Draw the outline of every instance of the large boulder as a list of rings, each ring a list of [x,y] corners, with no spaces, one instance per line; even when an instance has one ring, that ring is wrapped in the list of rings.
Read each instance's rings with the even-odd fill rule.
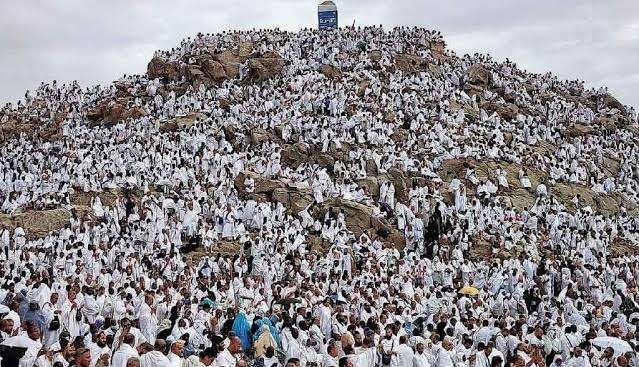
[[[282,181],[278,180],[274,180],[266,178],[256,173],[247,171],[242,171],[236,177],[234,181],[234,185],[238,191],[242,194],[246,195],[250,194],[247,190],[245,183],[246,178],[249,177],[254,180],[254,194],[266,194],[270,195],[277,188],[284,188],[286,185]]]
[[[197,87],[202,84],[208,87],[214,85],[214,81],[203,71],[201,67],[193,65],[187,68],[186,73],[187,81],[193,86]]]
[[[379,50],[373,50],[369,52],[369,58],[373,63],[377,63],[381,60],[382,56],[382,52]]]
[[[154,57],[147,66],[147,74],[150,79],[154,79],[158,78],[167,79],[170,81],[175,81],[181,79],[182,71],[177,63],[171,62],[161,57]]]
[[[181,130],[189,127],[195,124],[203,119],[204,115],[200,113],[193,113],[183,116],[176,117],[167,121],[161,122],[159,129],[162,132],[173,132]]]
[[[388,170],[387,175],[389,180],[395,188],[395,196],[398,201],[405,203],[407,203],[409,199],[409,195],[410,183],[403,171],[397,168],[393,167]]]
[[[190,84],[195,85],[204,84],[208,86],[218,84],[228,79],[238,78],[239,74],[239,67],[241,63],[250,58],[253,46],[251,42],[239,42],[237,49],[227,50],[216,52],[216,50],[209,48],[203,53],[196,56],[192,55],[184,55],[181,60],[170,61],[160,57],[154,57],[147,67],[147,74],[150,79],[160,78],[165,82],[181,82],[185,77]],[[268,62],[271,60],[262,60],[267,69],[274,67]],[[271,58],[272,54],[267,54],[265,58]],[[190,62],[191,59],[195,59],[194,63]]]
[[[401,128],[398,128],[392,133],[390,137],[395,143],[399,143],[404,141],[408,139],[410,135],[409,131],[405,129]]]
[[[105,125],[111,125],[131,119],[136,119],[148,115],[148,113],[143,107],[137,106],[132,106],[132,99],[129,97],[122,97],[124,98],[104,99],[98,102],[92,107],[88,108],[86,112],[86,116],[92,126]]]
[[[340,212],[344,212],[346,227],[356,236],[366,233],[379,239],[387,245],[400,249],[405,248],[405,238],[397,229],[382,218],[374,216],[375,208],[353,201],[341,198],[330,198],[321,204],[315,206],[312,214],[316,218],[320,219],[324,218],[327,212],[332,212],[335,216]]]
[[[239,67],[241,62],[240,55],[236,53],[229,51],[224,51],[214,56],[213,59],[218,62],[224,71],[226,78],[235,78],[239,76]]]
[[[404,73],[408,74],[413,73],[427,71],[429,70],[428,65],[428,61],[424,58],[416,55],[406,54],[397,54],[394,59],[396,68]]]
[[[469,69],[467,73],[467,81],[474,84],[479,85],[486,86],[490,86],[492,82],[492,75],[490,71],[483,65],[479,64],[473,64]]]
[[[309,205],[313,203],[314,199],[312,192],[312,190],[308,184],[300,183],[293,184],[289,184],[284,187],[273,189],[272,196],[273,201],[282,203],[283,205],[293,213],[296,214],[306,209]]]
[[[2,214],[0,216],[0,224],[13,230],[18,227],[22,227],[24,229],[27,239],[32,240],[45,237],[53,232],[63,229],[70,224],[71,216],[71,212],[65,209],[53,209],[51,210],[31,210],[11,216]]]
[[[430,42],[430,50],[431,54],[435,59],[440,60],[444,60],[447,58],[446,53],[446,43],[442,40],[435,40]]]
[[[326,64],[324,64],[320,66],[319,71],[326,77],[330,79],[338,79],[341,77],[342,73],[340,69],[332,65]]]
[[[603,102],[605,106],[612,109],[616,109],[621,112],[625,114],[626,112],[625,106],[615,98],[615,97],[608,93],[606,93],[603,97]]]
[[[35,124],[30,121],[25,121],[21,119],[17,118],[10,118],[7,122],[3,123],[0,122],[0,144],[12,138],[17,137],[22,133],[29,134],[37,128],[37,124]]]
[[[228,77],[227,73],[225,69],[221,63],[213,59],[207,59],[202,61],[202,67],[204,71],[208,76],[208,77],[217,82],[223,81],[227,79]]]
[[[594,129],[590,126],[582,124],[576,123],[564,129],[563,133],[567,136],[573,138],[586,136],[594,133]]]
[[[519,210],[529,209],[535,204],[536,196],[529,190],[524,189],[520,188],[512,191],[507,197],[512,207],[513,207]]]
[[[466,76],[466,82],[474,86],[482,88],[486,88],[492,85],[492,74],[484,65],[480,64],[473,64],[468,70]]]
[[[252,42],[248,41],[240,41],[238,42],[237,53],[238,57],[241,63],[247,60],[253,52],[254,48],[254,46]]]
[[[380,186],[379,179],[374,176],[368,176],[368,177],[361,179],[357,181],[358,185],[364,189],[367,193],[369,195],[375,199],[375,200],[379,200]]]
[[[310,146],[306,143],[301,142],[299,143],[291,144],[287,144],[282,147],[281,154],[281,161],[288,166],[295,169],[301,164],[308,161],[310,153]]]
[[[363,80],[358,83],[357,94],[359,97],[363,97],[365,95],[367,87],[368,89],[371,84],[371,81],[367,79]]]
[[[243,171],[238,175],[234,181],[234,185],[242,197],[247,198],[252,198],[258,201],[281,202],[287,209],[296,214],[303,210],[314,201],[311,188],[307,183],[295,183],[285,182],[284,180],[270,179],[249,171]],[[251,177],[254,181],[254,188],[253,192],[248,192],[245,182],[247,177]]]
[[[254,57],[248,59],[247,63],[248,71],[244,79],[245,83],[259,83],[273,78],[280,75],[285,65],[285,60],[278,54],[274,52],[268,52],[262,55]]]
[[[274,134],[264,129],[260,128],[256,128],[252,130],[251,130],[249,136],[250,134],[250,143],[255,145],[259,145],[266,142],[271,141],[275,141],[279,140]]]
[[[466,169],[474,167],[477,165],[477,161],[471,158],[463,159],[465,158],[454,158],[452,159],[447,159],[443,161],[438,171],[438,174],[441,179],[448,182],[456,178],[458,179],[466,177]]]
[[[569,183],[559,183],[550,188],[549,192],[560,200],[569,210],[574,211],[576,208],[572,200],[576,196],[578,195],[580,199],[580,207],[590,206],[593,210],[597,210],[597,204],[595,200],[595,194],[588,186]]]
[[[512,103],[501,103],[489,102],[483,106],[487,111],[492,112],[496,112],[502,119],[507,121],[516,119],[519,112],[518,107]]]

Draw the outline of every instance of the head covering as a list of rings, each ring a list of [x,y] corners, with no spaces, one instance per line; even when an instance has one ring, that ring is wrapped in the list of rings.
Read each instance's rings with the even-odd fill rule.
[[[275,340],[271,334],[269,326],[264,324],[260,327],[259,333],[260,332],[259,338],[255,341],[255,357],[259,357],[263,355],[268,347],[272,347],[277,350],[277,344]]]
[[[245,314],[242,310],[236,317],[233,323],[232,328],[234,332],[240,339],[242,343],[244,350],[250,350],[252,339],[251,341],[250,327]]]

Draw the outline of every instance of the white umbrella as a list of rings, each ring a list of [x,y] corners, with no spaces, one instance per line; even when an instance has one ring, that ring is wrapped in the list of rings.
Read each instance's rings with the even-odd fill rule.
[[[633,351],[633,349],[628,342],[618,338],[614,337],[597,337],[592,340],[592,344],[601,348],[606,348],[610,347],[614,350],[616,354],[621,354]]]

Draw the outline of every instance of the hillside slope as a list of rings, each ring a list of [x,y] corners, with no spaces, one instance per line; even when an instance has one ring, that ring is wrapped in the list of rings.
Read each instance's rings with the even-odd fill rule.
[[[413,221],[422,220],[428,237],[437,214],[448,227],[437,229],[436,240],[446,245],[452,238],[472,243],[471,255],[483,258],[496,254],[506,256],[543,251],[554,230],[545,212],[574,217],[582,241],[602,222],[609,234],[592,234],[598,240],[606,235],[618,252],[633,251],[637,236],[631,229],[638,211],[639,180],[636,113],[604,90],[585,89],[582,81],[563,81],[551,74],[530,74],[510,62],[499,62],[484,54],[458,56],[448,49],[439,33],[418,28],[356,30],[348,28],[333,32],[302,31],[298,32],[258,31],[195,36],[173,50],[158,52],[148,64],[147,74],[123,77],[106,88],[48,84],[29,94],[26,104],[2,108],[0,121],[1,167],[12,167],[18,187],[0,189],[1,221],[13,228],[20,224],[20,216],[56,209],[73,210],[82,219],[98,226],[91,200],[97,194],[105,206],[118,204],[129,191],[140,207],[148,197],[213,201],[222,212],[226,202],[282,203],[291,219],[313,217],[321,222],[332,213],[344,212],[348,236],[366,234],[396,248],[415,247]],[[491,220],[498,228],[485,225],[483,216],[472,214],[477,206],[501,208]],[[327,240],[326,230],[308,231],[305,241],[321,249]],[[38,222],[25,227],[30,239],[44,237]],[[449,205],[446,213],[432,213],[441,201]],[[52,227],[45,218],[46,232],[64,227],[65,220]],[[246,236],[255,237],[260,230],[246,225]],[[234,185],[227,188],[221,178],[232,178]],[[217,213],[200,219],[215,223]],[[465,190],[468,205],[459,204]]]

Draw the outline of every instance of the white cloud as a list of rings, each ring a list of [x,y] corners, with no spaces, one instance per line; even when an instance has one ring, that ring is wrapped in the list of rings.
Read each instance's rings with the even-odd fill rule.
[[[198,32],[215,32],[224,30],[275,27],[290,30],[316,26],[315,2],[294,0],[236,0],[230,1],[208,0],[59,0],[55,1],[23,0],[4,5],[0,18],[0,44],[4,53],[0,60],[0,101],[6,102],[18,99],[26,89],[33,89],[42,81],[58,80],[65,81],[78,80],[84,85],[109,82],[123,74],[143,73],[155,49],[165,49],[177,45],[182,38],[194,35]],[[535,72],[554,71],[562,78],[586,80],[592,86],[607,85],[624,103],[639,105],[639,79],[634,69],[639,56],[638,35],[639,20],[636,16],[639,3],[632,1],[541,0],[533,1],[492,0],[488,2],[416,0],[338,0],[341,24],[383,24],[388,27],[396,25],[418,25],[441,30],[445,35],[450,46],[459,53],[488,52],[498,59],[508,58],[522,67]]]

